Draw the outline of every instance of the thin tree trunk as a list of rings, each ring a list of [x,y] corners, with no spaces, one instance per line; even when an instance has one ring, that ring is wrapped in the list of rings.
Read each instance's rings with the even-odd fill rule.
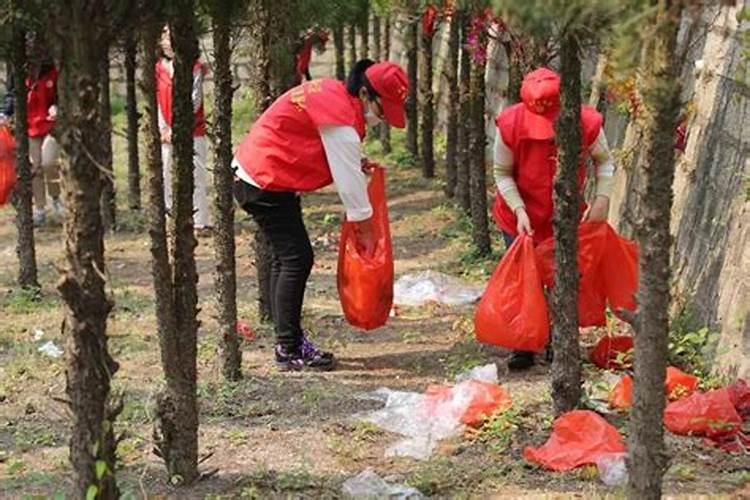
[[[379,61],[387,58],[383,58],[382,41],[382,36],[381,17],[377,15],[373,15],[372,23],[373,23],[372,29],[373,37],[373,47],[374,51],[373,56],[374,59]]]
[[[113,161],[111,108],[110,91],[109,55],[108,51],[103,54],[100,64],[101,77],[100,81],[101,85],[100,98],[100,108],[99,115],[101,124],[98,130],[101,135],[102,149],[101,164],[103,168],[102,175],[102,198],[101,202],[102,214],[102,220],[105,231],[113,231],[116,227],[116,197],[114,179]]]
[[[453,198],[456,192],[458,153],[458,124],[459,102],[460,96],[458,82],[458,70],[460,42],[460,26],[462,15],[462,10],[455,10],[451,19],[449,29],[448,51],[445,71],[449,94],[448,101],[446,132],[446,174],[445,193],[448,198]]]
[[[15,82],[13,100],[14,98],[16,153],[16,162],[17,182],[13,196],[13,202],[16,212],[15,220],[17,231],[16,252],[19,264],[18,283],[22,288],[39,289],[33,221],[32,182],[31,167],[29,157],[29,140],[27,126],[27,90],[24,76],[27,72],[27,62],[25,46],[26,31],[18,24],[13,22],[12,30],[11,65]],[[16,1],[12,9],[18,9]]]
[[[128,164],[128,205],[131,210],[141,210],[141,197],[139,151],[138,136],[139,121],[140,117],[137,108],[136,75],[137,53],[137,43],[134,30],[128,30],[125,45],[125,59],[126,99],[127,129]]]
[[[486,166],[485,152],[486,146],[485,117],[485,105],[486,99],[485,78],[486,62],[475,60],[472,64],[470,108],[471,112],[470,133],[470,198],[472,225],[472,236],[474,245],[479,255],[488,255],[491,251],[491,246],[489,232],[487,203]]]
[[[520,101],[520,91],[523,78],[523,67],[520,59],[520,55],[514,45],[514,41],[503,42],[503,46],[508,62],[508,87],[506,93],[507,100],[509,105]]]
[[[338,27],[333,29],[333,37],[335,52],[335,56],[336,78],[342,81],[346,80],[345,46],[344,37],[344,27]]]
[[[672,131],[676,128],[679,114],[681,89],[680,66],[684,58],[676,54],[676,44],[682,6],[680,2],[661,2],[659,6],[655,35],[648,48],[644,50],[642,63],[643,77],[641,93],[645,110],[643,114],[645,132],[644,153],[637,169],[644,181],[644,192],[637,236],[640,247],[640,277],[634,353],[634,403],[630,418],[628,499],[661,499],[662,479],[667,466],[667,458],[664,445],[663,416],[665,401],[663,392],[668,354],[670,290],[671,273],[670,262],[671,247],[670,222],[673,197],[672,186],[675,169]]]
[[[552,291],[552,316],[553,320],[552,345],[554,356],[552,364],[552,394],[556,415],[575,409],[579,405],[581,394],[581,374],[578,338],[578,319],[577,306],[578,284],[577,253],[577,232],[581,199],[577,183],[582,141],[580,124],[581,92],[580,72],[581,68],[578,34],[573,31],[563,38],[561,46],[561,112],[556,129],[557,145],[559,152],[558,166],[554,182],[554,212],[553,223],[555,242],[555,286]]]
[[[101,69],[103,57],[108,52],[109,40],[100,31],[111,21],[102,12],[96,11],[92,14],[83,0],[67,2],[64,11],[56,11],[55,22],[58,29],[56,43],[61,55],[61,68],[57,94],[59,110],[57,134],[66,158],[62,165],[63,193],[66,208],[64,223],[66,265],[57,286],[65,305],[63,329],[66,339],[66,390],[74,418],[70,444],[70,459],[75,473],[74,498],[85,498],[94,490],[98,498],[119,498],[119,493],[115,477],[117,440],[114,435],[114,422],[122,407],[122,402],[110,400],[110,383],[119,366],[108,353],[106,329],[108,316],[113,304],[105,291],[106,279],[101,202],[103,180],[98,163],[107,151],[101,134],[92,132],[100,129],[102,122],[100,101],[105,83]]]
[[[349,64],[347,70],[353,67],[357,60],[356,26],[352,24],[347,27],[347,35],[349,55]]]
[[[422,125],[421,129],[422,135],[422,170],[424,178],[433,178],[435,174],[435,162],[433,142],[434,136],[434,99],[432,86],[433,74],[433,69],[432,46],[433,36],[426,33],[422,33],[421,40],[422,63],[419,69],[421,73],[419,78],[421,119]]]
[[[237,315],[233,185],[233,177],[231,166],[233,156],[232,145],[232,104],[233,90],[232,85],[230,32],[232,19],[231,10],[217,6],[217,11],[212,19],[214,54],[215,107],[216,111],[214,155],[215,211],[216,217],[214,237],[214,250],[216,258],[215,285],[218,307],[218,321],[220,337],[220,353],[222,372],[225,379],[235,381],[241,379],[241,353],[236,329]]]
[[[418,58],[419,30],[420,24],[419,17],[413,12],[408,22],[406,37],[407,53],[407,71],[409,83],[409,91],[406,102],[407,134],[407,149],[411,155],[416,160],[419,156],[418,133],[419,129],[418,114]]]
[[[457,167],[456,198],[459,205],[468,214],[471,209],[470,166],[470,127],[469,120],[463,118],[458,125],[457,144],[458,163]],[[471,85],[471,55],[466,47],[469,29],[470,17],[466,11],[461,11],[461,46],[459,79],[459,108],[461,117],[470,117],[471,103],[470,97]]]
[[[605,77],[605,73],[608,63],[608,58],[606,52],[601,52],[598,57],[596,69],[592,81],[591,93],[589,99],[589,105],[596,107],[600,112],[604,111],[603,107],[606,102],[605,96],[607,87]]]
[[[370,57],[369,44],[369,2],[366,0],[363,3],[361,16],[362,16],[360,28],[360,59],[366,59]]]
[[[391,36],[391,23],[390,16],[385,16],[383,24],[383,49],[382,60],[389,60],[390,56]],[[380,130],[380,139],[384,154],[389,154],[392,150],[390,136],[390,128],[386,123],[382,123]]]

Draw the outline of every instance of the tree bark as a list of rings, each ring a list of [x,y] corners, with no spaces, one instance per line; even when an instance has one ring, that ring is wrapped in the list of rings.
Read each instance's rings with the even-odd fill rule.
[[[508,62],[508,86],[506,94],[509,105],[520,101],[520,91],[522,83],[524,70],[520,56],[515,46],[513,41],[503,42],[503,47],[505,51]]]
[[[102,154],[100,162],[102,169],[102,198],[101,203],[103,224],[105,231],[114,231],[116,227],[116,197],[114,180],[112,138],[111,104],[110,95],[109,50],[102,55],[100,63],[101,76],[100,81],[101,85],[100,98],[100,108],[99,115],[101,124],[98,130],[101,135],[102,149]]]
[[[433,40],[433,36],[426,33],[422,33],[421,40],[422,63],[419,69],[421,73],[419,78],[420,92],[420,98],[422,143],[421,154],[422,152],[422,170],[424,178],[433,178],[435,174],[435,162],[433,142],[434,136],[434,99],[432,86],[433,72],[432,44]]]
[[[581,98],[581,84],[580,77],[581,67],[578,35],[574,30],[564,36],[561,45],[561,112],[556,127],[557,146],[559,157],[557,170],[554,181],[554,209],[553,224],[555,243],[555,285],[552,291],[552,347],[554,354],[552,365],[552,394],[556,415],[575,409],[579,405],[581,394],[581,374],[578,338],[578,323],[577,300],[578,293],[577,234],[581,198],[577,183],[577,176],[580,160],[582,140],[580,122]]]
[[[97,498],[119,498],[119,493],[115,477],[117,441],[114,436],[114,422],[122,407],[121,401],[110,400],[110,383],[119,366],[108,353],[106,327],[108,315],[113,305],[105,290],[106,278],[101,202],[103,181],[99,163],[107,151],[101,133],[91,133],[102,128],[101,98],[105,91],[101,65],[109,46],[108,34],[102,32],[111,21],[106,15],[106,8],[90,9],[87,1],[75,0],[66,3],[64,10],[54,10],[56,44],[60,57],[60,77],[58,81],[57,101],[59,109],[57,134],[66,159],[62,164],[63,192],[66,207],[64,223],[66,266],[57,285],[65,306],[63,329],[66,339],[66,390],[74,418],[70,444],[70,459],[75,472],[74,497],[83,498],[95,491]]]
[[[460,27],[462,11],[457,9],[453,14],[449,27],[448,51],[445,71],[449,94],[447,112],[446,135],[446,172],[445,193],[448,198],[453,198],[456,192],[458,153],[458,117],[460,96],[458,82],[458,70],[460,42]]]
[[[407,71],[409,83],[409,91],[406,102],[407,134],[407,150],[415,160],[419,157],[418,133],[419,129],[418,114],[418,53],[420,20],[417,14],[412,12],[408,22],[406,35],[407,57]]]
[[[12,22],[12,44],[10,56],[10,60],[15,82],[13,99],[15,119],[14,132],[16,143],[16,163],[17,181],[12,198],[16,213],[15,222],[17,230],[16,252],[19,264],[18,276],[17,281],[22,288],[39,289],[33,221],[32,180],[31,167],[29,157],[29,140],[27,126],[27,90],[24,76],[27,72],[27,60],[25,46],[26,32],[20,24],[20,18],[14,17],[18,22]],[[17,2],[14,1],[13,9],[18,9]]]
[[[137,42],[134,29],[127,32],[124,49],[125,55],[126,103],[127,125],[128,171],[128,205],[131,210],[141,210],[141,192],[138,136],[139,122],[140,117],[137,108],[136,76],[137,54]]]
[[[486,100],[485,77],[486,62],[482,60],[473,60],[472,65],[470,108],[471,112],[470,135],[470,197],[472,228],[472,237],[475,248],[479,255],[489,255],[491,248],[489,232],[487,203],[486,166],[485,152],[486,144],[485,119],[485,104]]]
[[[344,37],[344,27],[338,27],[333,29],[333,37],[335,52],[335,56],[336,78],[342,81],[346,80],[345,46]]]
[[[373,37],[373,50],[374,48],[373,58],[377,61],[383,61],[382,40],[382,36],[381,17],[377,15],[373,15],[372,23],[373,23],[372,29]]]
[[[360,55],[359,59],[366,59],[370,57],[369,44],[369,1],[363,0],[361,8],[362,7],[360,29]]]
[[[349,55],[349,63],[347,71],[351,69],[357,61],[357,52],[356,31],[356,27],[353,23],[347,27],[347,35]]]
[[[382,60],[388,61],[390,57],[391,35],[391,23],[390,16],[386,15],[384,19],[383,26],[383,49]],[[390,128],[386,123],[382,123],[380,130],[380,139],[384,154],[389,154],[392,150],[390,135]]]
[[[216,121],[214,127],[214,163],[215,207],[216,220],[214,234],[214,250],[216,258],[215,285],[217,300],[221,366],[223,376],[226,380],[235,381],[241,379],[241,354],[236,327],[237,317],[235,244],[234,222],[233,177],[231,166],[233,155],[231,126],[233,89],[232,84],[230,35],[232,19],[231,10],[224,5],[217,7],[212,19],[214,54],[214,72]]]
[[[464,119],[458,124],[457,139],[457,152],[458,160],[456,176],[456,198],[459,205],[467,214],[471,212],[470,165],[470,127],[469,120]],[[460,116],[465,117],[470,116],[471,102],[470,98],[471,84],[471,56],[466,47],[469,29],[470,17],[466,11],[459,11],[461,23],[461,46],[459,76],[459,108]]]
[[[627,497],[631,499],[661,499],[662,480],[668,461],[664,446],[663,415],[665,404],[663,390],[666,374],[669,332],[670,283],[671,279],[670,256],[673,241],[670,232],[671,209],[673,198],[672,186],[675,172],[673,138],[680,110],[681,81],[679,77],[682,57],[675,53],[682,8],[682,2],[659,2],[655,33],[643,52],[641,92],[644,109],[644,152],[636,170],[644,179],[644,194],[636,232],[640,248],[640,277],[634,353],[634,403],[630,419]]]

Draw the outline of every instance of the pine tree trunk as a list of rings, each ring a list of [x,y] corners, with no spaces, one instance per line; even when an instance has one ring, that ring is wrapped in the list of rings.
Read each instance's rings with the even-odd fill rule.
[[[466,213],[470,213],[471,207],[470,168],[470,120],[465,119],[471,114],[471,56],[466,47],[469,29],[470,17],[466,11],[460,11],[461,27],[461,46],[459,76],[459,108],[460,116],[465,118],[458,124],[457,141],[457,154],[458,160],[456,178],[456,198],[459,205]]]
[[[578,34],[573,31],[563,38],[561,46],[561,112],[556,128],[557,145],[559,153],[559,160],[554,182],[554,210],[553,223],[555,242],[555,286],[552,291],[552,346],[554,354],[552,366],[552,394],[556,415],[575,409],[579,405],[581,394],[581,374],[578,338],[578,319],[577,306],[578,284],[577,253],[577,232],[581,199],[577,183],[582,141],[580,124],[581,90],[580,72],[581,68]]]
[[[521,63],[520,56],[515,49],[512,41],[503,42],[503,46],[508,62],[508,87],[506,93],[508,105],[516,103],[520,101],[520,91],[523,78],[523,68]]]
[[[407,150],[415,160],[419,157],[418,134],[419,129],[418,114],[418,52],[420,19],[416,14],[413,14],[408,23],[406,36],[407,56],[407,71],[409,83],[409,91],[406,102],[407,134]]]
[[[351,69],[358,60],[357,55],[356,30],[355,24],[352,24],[347,27],[347,36],[349,55],[349,62],[348,66],[347,71]]]
[[[335,56],[336,78],[342,81],[346,80],[345,46],[344,37],[344,27],[338,27],[333,29],[333,37],[335,52]]]
[[[66,159],[62,164],[63,192],[66,207],[64,225],[66,265],[57,286],[65,306],[63,332],[66,338],[66,390],[74,418],[70,444],[70,459],[75,473],[74,498],[85,498],[94,487],[98,498],[119,498],[115,477],[117,441],[114,436],[114,422],[122,407],[121,401],[115,402],[110,399],[110,383],[119,366],[108,353],[106,328],[108,315],[113,305],[105,290],[106,278],[101,202],[103,181],[98,162],[106,154],[106,146],[100,133],[91,133],[102,128],[100,99],[104,92],[101,65],[109,46],[109,40],[100,30],[111,22],[102,11],[88,9],[87,1],[77,0],[67,2],[64,9],[56,12],[57,37],[55,41],[61,55],[57,95],[59,109],[57,135]]]
[[[17,230],[16,252],[19,264],[18,283],[22,288],[39,289],[33,221],[32,181],[31,168],[29,157],[29,140],[27,126],[27,91],[25,83],[25,78],[27,63],[25,45],[26,32],[18,23],[12,23],[12,42],[10,60],[15,82],[13,99],[15,119],[14,134],[16,142],[16,161],[17,183],[14,189],[13,202],[16,212],[15,222]],[[13,9],[18,8],[15,1]]]
[[[103,168],[102,175],[102,197],[101,201],[102,215],[102,220],[105,231],[113,231],[116,227],[116,197],[114,179],[113,161],[111,107],[110,92],[109,54],[108,51],[103,54],[100,64],[101,77],[100,107],[99,115],[101,124],[98,130],[101,135],[102,147],[102,154],[100,162]]]
[[[485,117],[485,104],[486,100],[485,77],[486,62],[474,60],[472,64],[470,108],[471,112],[470,133],[470,154],[470,198],[473,242],[478,255],[488,255],[491,251],[491,246],[489,232],[487,203],[486,166],[485,152],[486,146]]]
[[[670,224],[673,195],[672,186],[675,169],[672,131],[676,129],[680,107],[681,81],[679,77],[681,62],[685,59],[675,53],[682,6],[681,2],[667,2],[667,6],[660,2],[654,38],[643,52],[641,93],[644,107],[644,152],[637,166],[637,172],[644,180],[644,194],[638,220],[637,237],[640,247],[640,278],[638,298],[639,305],[635,325],[633,409],[630,418],[628,499],[661,499],[662,480],[667,464],[662,421],[665,404],[663,389],[666,373],[669,333],[670,283],[671,279],[670,256],[672,245]]]
[[[131,210],[141,210],[141,196],[139,152],[138,133],[140,117],[137,108],[136,77],[137,49],[137,43],[134,30],[128,30],[124,48],[125,56],[124,60],[125,70],[126,92],[127,136],[128,160],[128,205]]]
[[[370,57],[369,44],[369,2],[365,0],[363,3],[362,7],[360,31],[360,55],[359,59],[366,59]]]
[[[446,174],[445,193],[448,198],[453,198],[456,192],[458,153],[458,123],[459,101],[460,96],[458,82],[458,70],[460,42],[460,26],[462,14],[462,10],[455,10],[451,19],[449,29],[448,51],[445,71],[449,93],[448,102],[446,132]]]
[[[372,56],[376,61],[381,61],[388,58],[383,58],[382,41],[382,36],[381,17],[377,15],[373,15],[372,23],[373,23],[372,29],[373,37],[373,46],[374,52]]]
[[[421,40],[422,63],[419,69],[421,73],[419,78],[420,92],[420,98],[422,143],[421,154],[422,152],[422,170],[424,178],[433,178],[435,174],[435,162],[433,142],[434,136],[434,99],[432,86],[433,72],[432,43],[433,39],[432,35],[422,33]]]
[[[235,244],[234,221],[233,178],[231,164],[233,156],[232,145],[232,105],[233,91],[232,84],[230,35],[232,19],[231,10],[217,6],[217,10],[212,18],[214,54],[214,72],[216,120],[215,125],[214,161],[215,209],[216,219],[214,231],[214,251],[216,259],[215,281],[220,339],[220,353],[222,373],[226,380],[235,381],[241,379],[241,354],[236,327],[237,317]]]
[[[383,24],[383,49],[382,60],[388,61],[390,57],[391,35],[391,23],[390,16],[385,16]],[[383,123],[380,129],[380,139],[384,154],[388,155],[392,151],[390,135],[390,128],[387,124]]]

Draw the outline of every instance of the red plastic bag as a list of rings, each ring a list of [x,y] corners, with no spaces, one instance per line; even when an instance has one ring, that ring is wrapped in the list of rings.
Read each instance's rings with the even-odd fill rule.
[[[669,399],[674,400],[681,399],[690,395],[696,390],[699,382],[699,378],[693,375],[688,374],[674,367],[667,367],[666,380],[666,392]]]
[[[610,407],[622,410],[632,408],[633,400],[633,381],[631,375],[625,375],[614,386],[609,393],[608,399]]]
[[[367,255],[357,240],[354,223],[344,221],[342,226],[339,253],[337,281],[340,300],[346,319],[352,325],[369,331],[386,324],[392,306],[393,298],[394,267],[385,188],[385,173],[383,168],[372,164],[373,168],[368,188],[368,194],[373,210],[372,221],[377,243],[373,255]]]
[[[237,320],[235,325],[237,334],[246,340],[250,342],[255,340],[256,336],[254,331],[247,323],[242,320]]]
[[[623,440],[617,429],[596,413],[586,410],[575,410],[562,415],[553,423],[553,431],[547,442],[539,448],[526,447],[524,451],[524,456],[527,460],[539,464],[548,469],[559,471],[567,471],[586,464],[595,464],[600,456],[612,453],[623,453],[626,449]]]
[[[739,415],[745,420],[750,419],[750,387],[745,380],[739,380],[727,387],[732,402]]]
[[[536,259],[532,238],[528,236],[519,236],[501,260],[489,282],[475,313],[475,327],[476,337],[480,342],[502,346],[508,349],[538,352],[542,351],[547,344],[549,336],[549,323],[547,307]]]
[[[632,354],[634,342],[632,337],[628,336],[605,336],[600,339],[594,347],[590,355],[591,362],[601,369],[627,369],[632,363]]]
[[[604,279],[604,288],[609,306],[613,313],[624,320],[619,311],[623,309],[632,312],[636,311],[636,294],[639,283],[639,252],[637,244],[621,237],[607,224],[607,240],[599,271]]]
[[[467,380],[453,387],[440,385],[432,385],[428,387],[425,393],[427,397],[426,402],[428,406],[427,415],[434,415],[449,408],[451,410],[455,409],[460,411],[460,422],[471,427],[480,427],[486,420],[496,412],[506,410],[512,406],[511,396],[500,386],[496,384],[477,380]]]
[[[726,388],[701,393],[695,393],[687,398],[670,403],[666,408],[664,416],[664,421],[667,428],[674,434],[704,436],[712,438],[736,434],[740,429],[742,421],[730,397],[730,391]]]
[[[15,157],[15,148],[16,146],[14,138],[7,126],[2,126],[0,129],[0,207],[10,201],[11,194],[16,182]]]

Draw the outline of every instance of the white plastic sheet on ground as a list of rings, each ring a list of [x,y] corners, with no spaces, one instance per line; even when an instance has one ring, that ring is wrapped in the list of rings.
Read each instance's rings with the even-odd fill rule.
[[[38,348],[38,352],[39,352],[49,357],[54,358],[60,358],[63,354],[63,350],[58,347],[53,341],[49,341],[45,343],[45,344]]]
[[[372,470],[368,469],[355,476],[348,479],[342,484],[342,493],[345,498],[368,499],[380,499],[385,498],[397,500],[420,500],[426,498],[415,488],[409,487],[399,484],[392,484],[382,478]]]
[[[454,306],[471,304],[477,302],[481,297],[484,290],[483,286],[470,284],[450,275],[429,270],[416,273],[412,273],[401,276],[394,284],[394,304],[402,306],[420,306],[430,302],[434,302]]]
[[[359,419],[376,425],[384,430],[406,436],[386,449],[386,456],[410,457],[421,460],[429,459],[440,440],[461,434],[464,429],[461,419],[475,393],[475,385],[468,382],[475,380],[491,383],[498,383],[497,366],[493,363],[472,370],[457,377],[457,383],[452,390],[450,398],[440,401],[437,406],[426,404],[426,395],[419,393],[393,390],[386,388],[381,388],[369,394],[366,398],[382,401],[386,405],[381,409],[359,415]]]
[[[600,478],[605,485],[612,486],[619,486],[625,484],[628,479],[628,474],[626,464],[626,453],[609,453],[599,457],[596,462]]]

